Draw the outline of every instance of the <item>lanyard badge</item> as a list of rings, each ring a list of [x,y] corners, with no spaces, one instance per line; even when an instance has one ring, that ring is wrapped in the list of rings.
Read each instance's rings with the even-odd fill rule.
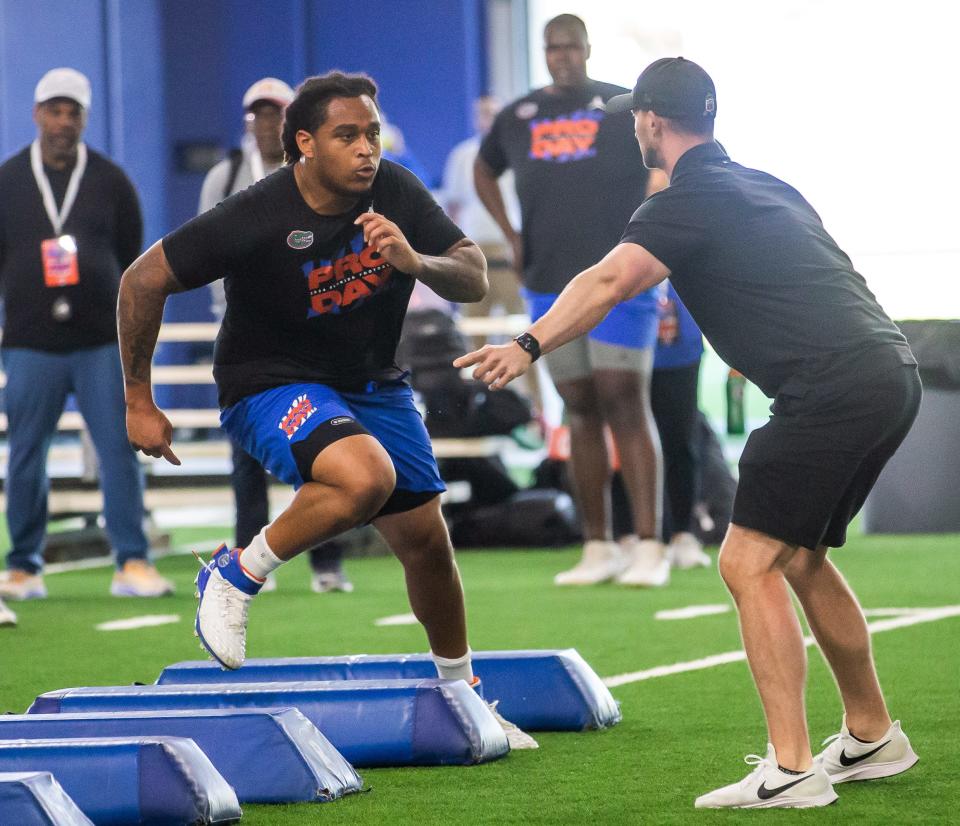
[[[75,238],[70,235],[62,235],[55,238],[51,238],[41,241],[41,256],[43,265],[44,281],[46,287],[51,288],[70,286],[79,284],[79,271],[77,259],[77,247]]]

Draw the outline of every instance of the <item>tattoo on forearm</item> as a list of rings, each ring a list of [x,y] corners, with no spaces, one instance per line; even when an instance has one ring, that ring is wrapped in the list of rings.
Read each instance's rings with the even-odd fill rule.
[[[129,277],[125,278],[121,288],[118,304],[118,331],[125,384],[128,386],[150,384],[151,364],[161,323],[166,295],[183,289],[172,275],[168,275],[160,288],[151,288],[136,277],[136,264]]]

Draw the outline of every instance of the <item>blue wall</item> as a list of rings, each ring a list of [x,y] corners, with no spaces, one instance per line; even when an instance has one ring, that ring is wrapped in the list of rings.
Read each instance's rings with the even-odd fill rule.
[[[390,120],[402,128],[409,146],[427,170],[430,185],[438,182],[447,151],[471,132],[470,103],[485,88],[484,0],[226,0],[0,0],[0,155],[8,157],[35,137],[31,116],[33,88],[43,73],[56,66],[70,65],[89,75],[94,93],[86,139],[91,146],[110,155],[125,168],[139,190],[146,218],[147,244],[195,214],[203,174],[180,172],[174,156],[177,144],[201,142],[236,146],[243,128],[240,102],[244,89],[261,76],[274,75],[296,85],[303,77],[336,68],[370,73],[381,87],[381,103]]]

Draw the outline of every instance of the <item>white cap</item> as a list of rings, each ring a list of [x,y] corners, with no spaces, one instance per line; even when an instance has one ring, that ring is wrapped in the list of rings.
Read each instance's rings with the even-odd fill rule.
[[[85,109],[89,109],[91,98],[91,87],[88,78],[80,72],[71,68],[62,67],[50,70],[42,77],[36,87],[34,99],[36,104],[43,103],[55,98],[67,98],[73,100]]]
[[[268,101],[284,108],[295,99],[295,94],[291,87],[280,79],[268,77],[257,81],[245,92],[243,99],[243,108],[248,109],[255,103],[259,101]]]

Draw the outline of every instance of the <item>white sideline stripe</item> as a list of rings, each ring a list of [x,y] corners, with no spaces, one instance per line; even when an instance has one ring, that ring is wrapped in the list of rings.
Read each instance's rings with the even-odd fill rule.
[[[180,615],[145,615],[141,616],[129,618],[101,623],[95,626],[95,630],[106,631],[132,630],[140,628],[157,626],[176,623],[180,621]]]
[[[374,621],[374,626],[393,626],[414,625],[419,622],[413,613],[404,613],[406,614],[393,615],[380,618]]]
[[[743,649],[709,656],[701,659],[653,668],[604,678],[603,683],[609,688],[659,677],[705,669],[725,664],[747,660]],[[932,622],[960,615],[960,605],[926,609],[914,609],[917,613],[868,623],[868,630],[873,634],[924,623]],[[813,638],[808,636],[803,639],[807,648],[816,644]]]
[[[706,605],[700,605],[688,606],[683,608],[662,610],[655,613],[654,618],[658,620],[679,620],[726,613],[732,610],[732,606],[728,604],[708,604]]]

